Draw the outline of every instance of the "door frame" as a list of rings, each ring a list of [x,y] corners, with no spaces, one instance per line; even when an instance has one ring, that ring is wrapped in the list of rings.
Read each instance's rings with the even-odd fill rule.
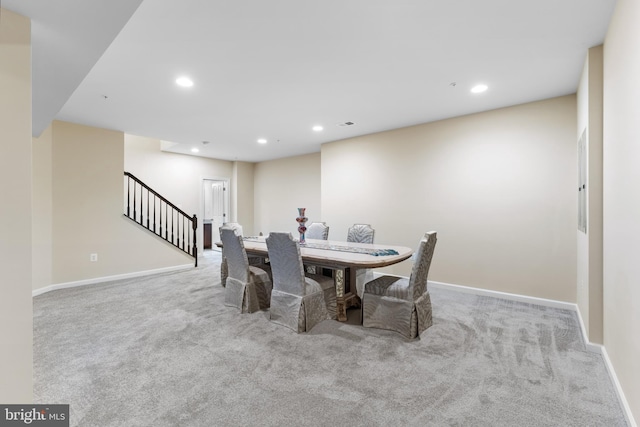
[[[202,177],[200,181],[200,187],[199,191],[200,197],[200,205],[198,222],[199,234],[199,253],[204,253],[204,233],[205,199],[205,187],[208,182],[214,181],[223,183],[225,193],[223,203],[224,204],[223,209],[224,222],[229,222],[231,217],[230,200],[230,179],[225,177]],[[214,241],[211,249],[217,250]]]

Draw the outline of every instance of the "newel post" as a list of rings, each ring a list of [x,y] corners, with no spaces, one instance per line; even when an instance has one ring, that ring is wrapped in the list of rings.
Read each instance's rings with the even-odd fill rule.
[[[194,213],[192,220],[193,238],[193,256],[195,260],[195,267],[199,266],[198,265],[198,260],[197,239],[197,217]]]

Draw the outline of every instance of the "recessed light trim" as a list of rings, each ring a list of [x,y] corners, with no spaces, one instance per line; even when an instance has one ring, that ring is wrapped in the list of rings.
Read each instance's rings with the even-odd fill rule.
[[[319,132],[323,130],[323,126],[319,125],[316,125],[312,127],[312,130],[316,132]]]
[[[482,93],[488,90],[488,86],[485,84],[478,84],[471,88],[471,92],[475,94]]]
[[[261,144],[265,144],[267,143],[267,139],[261,138],[256,141]]]
[[[191,152],[194,153],[198,153],[200,150],[199,149],[194,147],[195,148],[191,148]]]
[[[176,84],[182,87],[189,88],[187,87],[191,87],[195,84],[194,83],[190,78],[185,76],[181,76],[176,79]]]

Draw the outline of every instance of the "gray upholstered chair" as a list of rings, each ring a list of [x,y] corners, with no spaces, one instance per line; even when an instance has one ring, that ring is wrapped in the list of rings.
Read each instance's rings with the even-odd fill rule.
[[[228,277],[226,278],[225,305],[239,308],[241,312],[252,312],[268,308],[270,304],[272,285],[269,266],[264,265],[256,266],[249,264],[242,237],[236,234],[235,230],[229,227],[223,226],[220,230],[221,238],[228,267]]]
[[[372,244],[374,243],[374,238],[375,230],[368,224],[355,224],[348,228],[347,242],[367,243]]]
[[[239,236],[243,236],[243,229],[242,225],[236,222],[228,222],[223,224],[223,226],[233,229]]]
[[[347,242],[364,243],[373,244],[375,231],[369,224],[355,224],[348,229]],[[365,284],[367,282],[373,280],[373,273],[372,269],[356,269],[356,292],[359,297],[362,298]]]
[[[305,239],[328,240],[329,228],[324,222],[312,222],[307,228],[305,235]],[[323,270],[315,266],[311,266],[305,265],[305,269],[308,274],[315,274]]]
[[[392,276],[382,276],[366,283],[362,300],[362,308],[363,326],[390,330],[398,332],[410,339],[416,338],[422,332],[432,325],[432,311],[430,297],[427,287],[427,277],[437,239],[436,231],[426,233],[420,241],[414,265],[409,279]]]
[[[224,245],[221,252],[221,258],[222,258],[220,267],[221,285],[226,288],[226,280],[228,276],[228,268],[227,261],[225,256]],[[229,228],[235,231],[238,236],[243,236],[243,230],[242,226],[238,223],[232,222],[228,222],[223,225],[223,227]],[[248,257],[249,264],[258,266],[263,263],[263,259],[259,257]],[[223,229],[221,226],[219,230]],[[222,234],[220,230],[220,237]]]
[[[270,319],[299,333],[311,330],[315,325],[324,320],[336,318],[336,293],[333,278],[309,274],[305,275],[299,246],[290,233],[282,233],[274,232],[269,234],[266,241],[273,277],[273,289],[271,296]]]
[[[308,226],[305,234],[305,238],[307,239],[328,240],[329,228],[324,222],[313,222]]]

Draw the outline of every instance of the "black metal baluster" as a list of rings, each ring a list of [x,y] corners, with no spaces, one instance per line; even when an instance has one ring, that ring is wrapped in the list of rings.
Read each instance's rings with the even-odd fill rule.
[[[169,241],[169,206],[166,201],[165,203],[164,201],[164,240]]]
[[[150,198],[149,193],[150,193],[148,188],[147,190],[147,223],[146,228],[149,229],[150,229],[149,208],[149,202]]]
[[[162,201],[163,200],[159,199],[158,204],[158,211],[159,231],[159,235],[162,236],[163,230],[163,226],[162,207]]]
[[[172,206],[171,224],[171,243],[174,243],[174,229],[175,229],[173,221],[174,221],[174,210]]]
[[[131,179],[130,176],[127,176],[127,216],[130,217],[130,183]]]
[[[156,228],[156,196],[154,192],[153,203],[153,220],[154,218],[153,225],[153,229],[154,233],[157,233]]]
[[[134,180],[133,197],[133,220],[137,222],[136,202],[136,183]]]
[[[187,253],[191,254],[191,245],[192,239],[191,232],[191,228],[190,226],[187,230],[187,241],[188,239]],[[191,220],[191,219],[187,217],[187,224],[189,224]]]

